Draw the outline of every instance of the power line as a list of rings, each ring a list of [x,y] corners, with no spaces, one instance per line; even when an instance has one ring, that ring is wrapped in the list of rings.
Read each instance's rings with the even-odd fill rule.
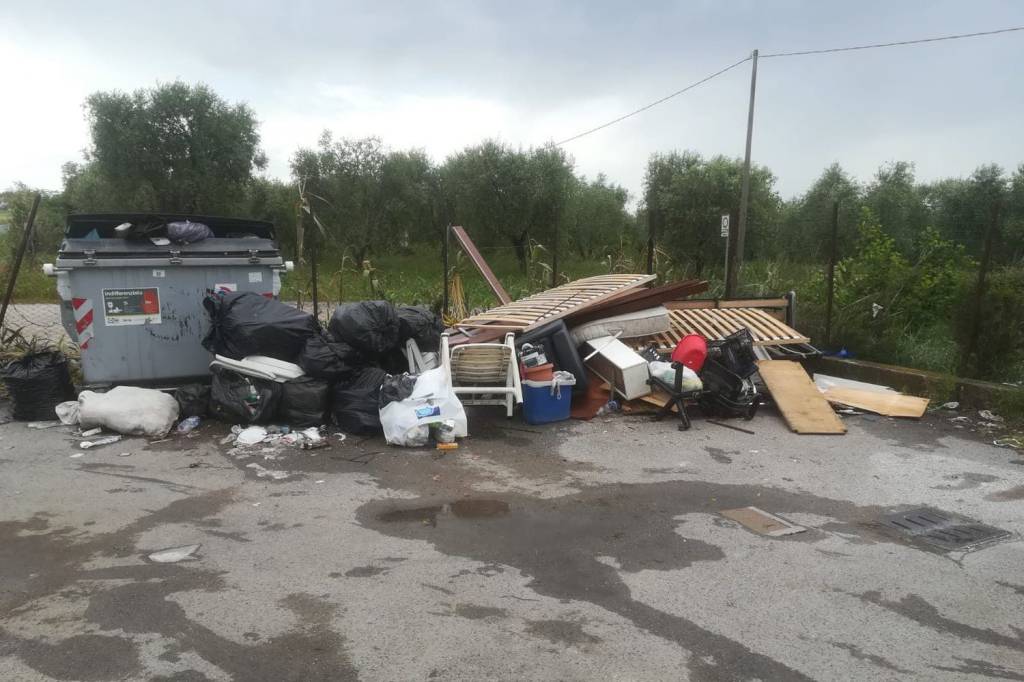
[[[892,42],[833,48],[765,54],[758,55],[762,58],[789,57],[863,50],[928,43],[976,37],[989,36],[1024,30],[1024,26],[987,31]],[[547,147],[558,147],[581,138],[625,120],[663,103],[717,77],[750,60],[748,56],[685,87],[626,114],[557,142],[549,143]]]
[[[548,145],[552,147],[557,147],[608,127],[645,111],[686,92],[723,74],[741,64],[750,60],[748,56],[685,87],[637,109],[593,128],[584,131],[557,142]]]
[[[987,31],[950,35],[903,41],[834,48],[762,54],[759,58],[766,58],[799,56],[842,52],[910,45],[968,38],[988,36],[1024,30],[1024,26]]]

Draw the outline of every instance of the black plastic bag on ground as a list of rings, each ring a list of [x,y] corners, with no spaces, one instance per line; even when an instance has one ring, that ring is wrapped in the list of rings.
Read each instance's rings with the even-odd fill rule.
[[[380,433],[382,429],[379,414],[379,397],[382,384],[387,375],[386,371],[373,367],[369,367],[364,369],[346,384],[338,384],[333,388],[331,410],[334,423],[345,432],[355,434],[365,434]]]
[[[210,369],[213,376],[211,386],[210,412],[215,418],[233,424],[271,423],[276,414],[281,395],[281,387],[277,382],[249,377],[225,368],[216,366]]]
[[[210,352],[234,359],[240,359],[252,355],[262,355],[291,362],[300,354],[308,338],[318,331],[318,326],[312,315],[273,299],[250,292],[229,292],[207,296],[203,303],[211,319],[211,329],[201,344]]]
[[[302,428],[322,425],[326,423],[329,397],[329,385],[327,381],[310,377],[300,377],[281,384],[281,401],[278,410],[278,420],[292,427]]]
[[[375,355],[382,354],[397,347],[400,343],[398,314],[394,306],[386,301],[361,301],[363,302],[341,304],[335,309],[329,324],[329,330],[335,339],[346,342],[364,353]]]
[[[210,386],[199,384],[190,384],[179,387],[175,391],[174,396],[179,406],[179,418],[183,419],[194,416],[204,418],[208,416],[211,390]]]
[[[440,345],[441,334],[444,330],[444,326],[440,316],[423,306],[401,306],[396,309],[399,319],[400,343],[403,347],[407,340],[414,339],[421,352],[438,352]]]
[[[357,371],[370,364],[361,353],[345,342],[331,340],[325,333],[318,333],[306,340],[304,348],[298,359],[298,363],[305,373],[309,376],[330,381],[344,380]]]
[[[54,408],[57,404],[76,399],[76,393],[70,377],[67,358],[59,351],[48,351],[27,355],[6,364],[0,371],[0,375],[12,400],[14,419],[28,421],[48,421],[58,419]]]

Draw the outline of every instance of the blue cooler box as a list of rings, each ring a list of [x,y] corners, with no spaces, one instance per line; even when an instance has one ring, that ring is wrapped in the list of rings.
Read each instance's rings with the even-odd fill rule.
[[[567,420],[570,414],[572,395],[572,387],[575,383],[575,379],[557,378],[549,381],[524,380],[522,384],[523,396],[523,415],[526,422],[533,425]]]

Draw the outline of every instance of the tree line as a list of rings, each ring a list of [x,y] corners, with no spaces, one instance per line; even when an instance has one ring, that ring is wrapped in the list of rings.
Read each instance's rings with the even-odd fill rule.
[[[642,194],[636,198],[601,174],[591,179],[576,173],[572,157],[558,147],[520,148],[489,139],[434,162],[420,149],[393,150],[377,137],[349,138],[325,130],[314,147],[297,149],[290,159],[291,179],[267,178],[256,115],[246,104],[226,102],[208,87],[177,82],[132,92],[97,92],[84,103],[92,141],[83,158],[63,166],[63,190],[47,196],[38,227],[46,249],[55,248],[65,213],[127,210],[239,215],[275,221],[282,239],[294,249],[300,190],[326,230],[324,248],[348,252],[359,262],[372,254],[437,244],[446,224],[462,224],[481,245],[513,248],[524,269],[531,241],[551,247],[557,237],[562,253],[583,259],[601,259],[625,243],[644,244],[651,229],[661,250],[677,263],[679,273],[701,275],[722,262],[719,216],[738,212],[741,160],[724,156],[705,157],[693,151],[655,153],[648,161]],[[776,177],[767,166],[753,165],[745,257],[822,263],[829,252],[833,203],[839,202],[838,251],[843,255],[854,250],[863,209],[867,209],[904,256],[915,257],[932,233],[964,246],[971,256],[980,254],[986,226],[994,219],[999,223],[996,261],[1008,264],[1024,261],[1024,163],[1010,174],[993,164],[978,168],[968,177],[918,183],[911,163],[900,161],[883,165],[869,182],[859,183],[837,164],[828,167],[803,195],[784,200],[776,189]],[[24,212],[23,185],[9,194],[15,226]]]

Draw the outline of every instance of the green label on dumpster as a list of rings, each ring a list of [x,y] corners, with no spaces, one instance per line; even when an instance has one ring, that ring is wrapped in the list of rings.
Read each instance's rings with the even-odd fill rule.
[[[103,302],[104,322],[105,326],[116,326],[154,324],[161,324],[159,289],[155,287],[142,288],[103,289]]]

